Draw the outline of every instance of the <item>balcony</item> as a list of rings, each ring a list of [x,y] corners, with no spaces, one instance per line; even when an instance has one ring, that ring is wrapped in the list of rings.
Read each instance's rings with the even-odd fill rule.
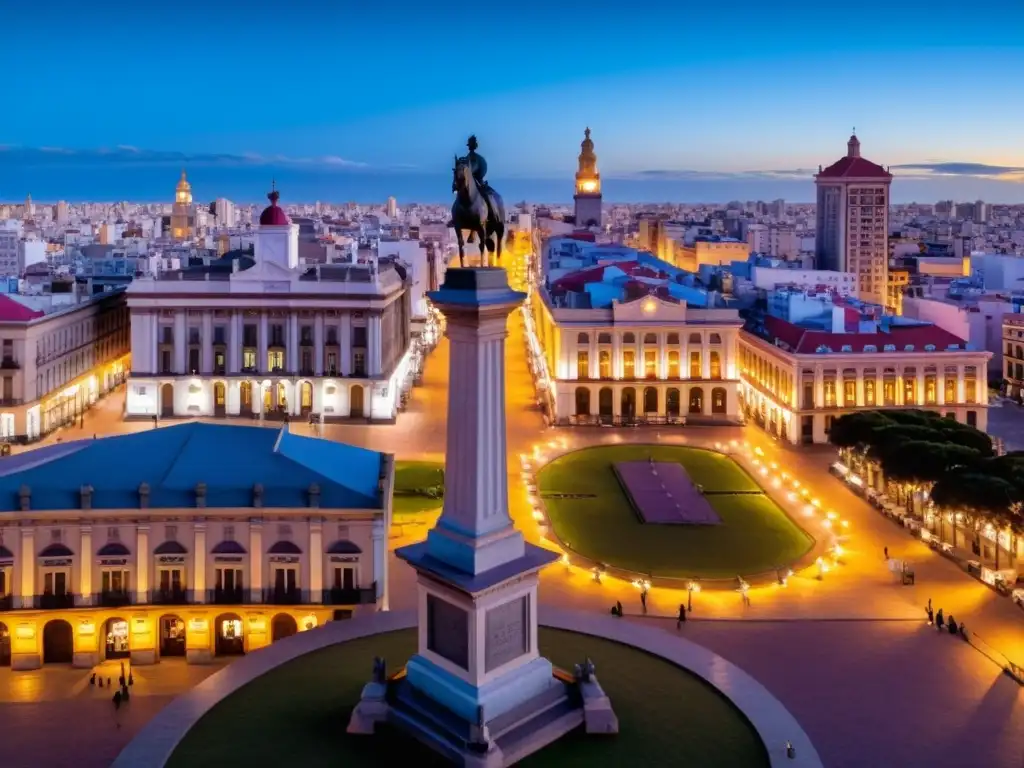
[[[0,611],[8,611],[12,610],[13,606],[13,595],[6,595],[1,597],[0,598]]]
[[[153,604],[170,605],[185,605],[191,602],[189,598],[188,591],[182,588],[169,588],[167,589],[155,589],[151,590],[150,601]]]
[[[21,364],[12,357],[4,357],[0,362],[0,369],[12,370],[16,370],[21,368]]]
[[[239,605],[247,601],[244,598],[245,590],[240,587],[231,589],[217,588],[208,591],[208,597],[207,602],[212,604],[229,605]]]
[[[263,592],[263,603],[273,605],[296,605],[303,602],[301,589],[296,588],[291,589],[265,589]]]
[[[368,587],[347,589],[343,588],[333,588],[323,590],[323,605],[363,605],[376,603],[377,597],[377,591],[375,583]]]
[[[104,590],[99,593],[97,604],[104,607],[120,607],[130,605],[132,601],[132,593],[127,590]]]
[[[74,595],[70,593],[57,594],[50,593],[36,596],[33,601],[35,608],[44,610],[61,609],[65,609],[74,607]]]

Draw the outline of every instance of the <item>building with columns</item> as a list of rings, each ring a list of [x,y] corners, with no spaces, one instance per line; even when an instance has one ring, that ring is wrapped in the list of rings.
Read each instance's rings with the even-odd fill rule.
[[[597,170],[597,159],[594,149],[594,144],[590,137],[591,133],[590,128],[585,128],[585,140],[581,144],[581,151],[578,158],[578,170],[575,177],[575,189],[574,200],[575,224],[580,227],[602,227],[602,199],[600,174]]]
[[[72,282],[52,282],[49,291],[42,293],[0,295],[0,442],[34,442],[59,427],[71,425],[101,397],[125,381],[130,366],[129,315],[124,293],[121,289],[95,294],[89,293],[87,284]]]
[[[387,609],[387,541],[393,486],[393,457],[353,446],[290,434],[286,429],[191,423],[122,436],[60,443],[7,458],[0,469],[0,662],[23,670],[58,661],[88,668],[107,658],[130,658],[133,664],[152,663],[164,656],[183,656],[200,664],[218,655],[248,652],[290,634],[361,611]]]
[[[854,411],[893,408],[919,408],[935,411],[984,431],[987,427],[987,367],[991,352],[971,349],[965,341],[933,325],[883,322],[872,327],[838,328],[831,330],[810,328],[770,315],[761,322],[749,324],[738,336],[738,353],[743,404],[746,414],[770,433],[795,444],[827,442],[831,421],[840,416]]]
[[[527,336],[531,351],[530,362],[550,418],[556,424],[681,424],[687,421],[733,423],[739,420],[738,376],[735,358],[736,342],[742,322],[736,309],[709,306],[709,293],[677,281],[684,278],[682,272],[648,255],[633,255],[638,261],[621,260],[565,274],[551,283],[548,278],[531,294]],[[549,259],[544,273],[558,262]]]
[[[135,280],[128,290],[133,361],[125,411],[128,418],[246,416],[261,419],[283,419],[300,416],[329,421],[350,419],[391,423],[396,417],[400,391],[410,386],[410,300],[407,275],[401,264],[387,263],[299,266],[298,229],[279,206],[276,189],[269,194],[270,204],[260,215],[253,257],[236,251],[206,264]]]
[[[1004,394],[1015,399],[1019,402],[1024,401],[1024,314],[1015,313],[1002,315],[1002,344],[1004,349],[1003,356],[1003,378]]]
[[[855,273],[858,279],[858,297],[885,306],[888,296],[888,232],[890,189],[893,176],[885,168],[862,157],[859,140],[855,134],[849,138],[846,156],[815,174],[815,183],[817,191],[816,221],[816,269]]]

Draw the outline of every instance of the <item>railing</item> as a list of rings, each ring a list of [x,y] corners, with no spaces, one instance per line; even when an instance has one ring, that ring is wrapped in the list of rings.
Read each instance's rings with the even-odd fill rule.
[[[12,610],[13,606],[13,595],[5,595],[0,598],[0,611],[7,611]]]
[[[182,605],[190,603],[188,590],[180,588],[178,589],[151,589],[150,602],[154,604],[175,605]]]
[[[247,601],[244,599],[245,591],[243,588],[239,587],[230,590],[221,588],[215,588],[208,591],[207,602],[214,604],[231,605],[243,604]]]
[[[272,588],[263,590],[263,603],[274,605],[296,605],[303,602],[301,590],[297,588],[289,589],[276,589]]]
[[[343,588],[324,589],[322,599],[324,605],[362,605],[375,603],[377,599],[376,583],[368,587],[347,589]]]
[[[106,607],[120,607],[132,604],[132,592],[125,590],[104,590],[99,593],[98,600],[98,605]]]
[[[3,358],[0,362],[0,368],[5,369],[11,370],[20,369],[21,367],[20,363],[13,358]]]
[[[33,603],[35,608],[44,610],[74,608],[74,595],[70,593],[56,594],[50,593],[34,596]]]

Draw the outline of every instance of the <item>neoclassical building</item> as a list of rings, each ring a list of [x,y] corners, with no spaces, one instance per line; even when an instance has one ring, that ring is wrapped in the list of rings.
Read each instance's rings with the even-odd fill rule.
[[[395,420],[400,391],[411,384],[409,375],[411,306],[406,273],[392,262],[301,266],[298,260],[298,228],[278,205],[279,194],[273,190],[256,234],[254,256],[232,251],[215,262],[135,280],[128,290],[133,362],[126,407],[126,417],[252,416],[261,420],[311,416],[326,421],[349,419],[386,422]]]
[[[297,436],[283,429],[190,423],[123,436],[61,443],[3,459],[0,476],[0,663],[27,670],[53,662],[89,667],[106,658],[130,658],[133,663],[152,663],[164,656],[183,656],[198,664],[218,655],[247,652],[280,638],[356,612],[387,607],[387,540],[393,485],[393,457],[340,443]]]
[[[970,349],[963,340],[933,325],[879,327],[867,332],[840,333],[807,328],[770,316],[756,332],[744,329],[737,338],[743,405],[747,415],[771,433],[793,443],[826,443],[832,420],[853,411],[892,408],[921,408],[938,412],[984,431],[987,427],[988,391],[986,373],[991,352]]]
[[[740,413],[735,352],[741,322],[736,310],[694,307],[663,294],[650,294],[613,302],[608,307],[580,309],[554,305],[548,292],[543,289],[533,294],[527,334],[533,345],[531,362],[540,387],[544,390],[552,422],[559,424],[685,423],[689,421],[735,423]]]
[[[130,366],[129,313],[123,289],[91,295],[81,285],[53,283],[56,288],[68,288],[67,292],[0,295],[0,442],[32,442],[60,427],[72,424],[102,396],[125,381]]]

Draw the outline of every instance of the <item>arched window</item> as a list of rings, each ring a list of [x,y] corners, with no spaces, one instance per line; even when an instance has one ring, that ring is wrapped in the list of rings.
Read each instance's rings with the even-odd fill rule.
[[[635,335],[631,332],[627,332],[623,334],[622,344],[635,344]]]
[[[680,414],[680,390],[677,388],[668,388],[666,395],[666,412],[669,417],[678,417]]]
[[[582,332],[578,334],[577,343],[580,345],[589,345],[589,336],[587,332]]]
[[[600,333],[598,339],[598,344],[612,344],[611,334],[609,333]]]
[[[716,333],[711,333],[709,339],[709,344],[720,344],[722,343],[720,334]]]
[[[657,335],[654,333],[645,333],[643,343],[648,344],[657,345]]]
[[[680,367],[679,352],[675,350],[668,351],[668,378],[673,379],[678,379],[680,375]]]
[[[621,416],[624,418],[634,418],[636,411],[636,393],[634,388],[627,387],[622,390],[621,397]]]
[[[658,392],[656,387],[646,387],[644,390],[644,414],[656,414],[658,411]]]
[[[689,405],[688,412],[691,414],[703,414],[703,387],[695,387],[690,389],[689,398]]]
[[[712,414],[725,414],[727,411],[727,396],[726,389],[721,387],[712,388],[711,398],[712,396]]]
[[[689,337],[689,344],[694,345],[692,344],[700,345],[702,342],[700,333],[691,333]]]
[[[679,333],[673,332],[667,335],[667,344],[672,345],[679,345],[680,341]]]
[[[599,392],[599,414],[603,417],[609,417],[613,415],[613,394],[612,389],[608,387],[604,387]]]
[[[577,387],[575,391],[575,414],[578,416],[586,416],[590,414],[590,391],[588,387]]]

